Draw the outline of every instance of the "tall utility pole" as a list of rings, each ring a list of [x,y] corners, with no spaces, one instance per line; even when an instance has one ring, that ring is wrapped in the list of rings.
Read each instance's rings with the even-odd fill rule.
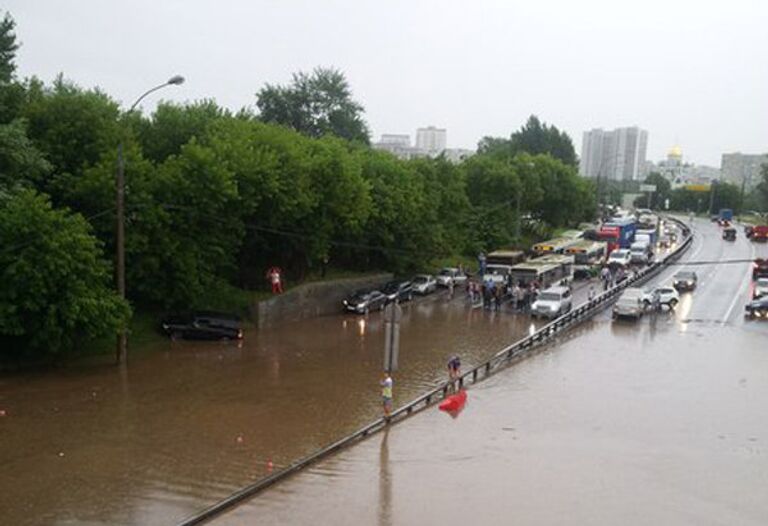
[[[126,294],[125,275],[125,237],[124,233],[125,223],[124,217],[125,213],[124,206],[125,184],[123,146],[122,132],[118,149],[116,184],[116,279],[119,298],[125,299]],[[127,333],[124,326],[117,335],[116,361],[118,365],[125,363],[127,356]],[[151,93],[170,85],[181,85],[184,81],[183,77],[176,75],[163,84],[154,87],[142,94],[131,106],[126,114],[130,114],[140,102],[144,98]]]

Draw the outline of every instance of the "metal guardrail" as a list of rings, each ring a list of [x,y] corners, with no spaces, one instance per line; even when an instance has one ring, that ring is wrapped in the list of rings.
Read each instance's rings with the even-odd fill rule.
[[[464,373],[456,381],[460,387],[470,382],[474,384],[487,378],[503,368],[513,360],[551,340],[557,335],[591,317],[613,302],[624,289],[644,283],[659,273],[669,264],[677,260],[689,247],[693,239],[690,229],[683,221],[671,218],[667,218],[677,223],[683,232],[684,241],[671,253],[661,261],[657,261],[638,271],[621,283],[603,292],[591,300],[585,302],[526,337],[501,350],[488,360]],[[362,440],[386,427],[403,420],[445,398],[453,386],[451,381],[446,383],[409,402],[392,413],[390,417],[383,417],[272,474],[245,487],[211,506],[180,522],[177,526],[191,526],[201,524],[207,521],[291,475],[342,449]]]

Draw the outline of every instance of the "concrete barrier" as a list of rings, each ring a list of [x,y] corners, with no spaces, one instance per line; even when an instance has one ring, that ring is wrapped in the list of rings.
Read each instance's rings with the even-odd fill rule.
[[[279,323],[298,321],[322,315],[337,313],[342,310],[342,300],[352,292],[362,288],[377,286],[393,278],[392,274],[382,273],[363,277],[343,279],[328,281],[307,283],[291,289],[285,293],[254,304],[250,308],[251,318],[258,329],[274,326]]]

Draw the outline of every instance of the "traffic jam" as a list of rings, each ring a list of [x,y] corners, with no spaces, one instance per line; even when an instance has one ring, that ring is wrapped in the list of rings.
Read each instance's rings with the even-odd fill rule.
[[[659,254],[674,248],[682,236],[675,223],[665,220],[647,209],[638,209],[631,213],[615,207],[602,223],[581,225],[581,229],[562,232],[557,238],[536,243],[526,250],[507,248],[479,255],[476,272],[457,266],[444,268],[435,274],[421,274],[388,282],[379,287],[356,291],[343,301],[344,311],[364,315],[384,308],[392,302],[406,302],[441,291],[448,299],[463,298],[468,307],[525,314],[535,318],[553,319],[569,312],[575,303],[592,298],[603,291],[620,284],[641,268],[655,261]],[[694,292],[698,283],[697,272],[681,268],[666,284],[647,288],[629,288],[624,290],[612,310],[614,320],[636,320],[649,312],[675,309],[681,300],[681,294]],[[755,301],[763,298],[768,282],[768,260],[761,267],[755,266]],[[732,212],[723,210],[723,231],[731,228]],[[760,308],[755,306],[755,316],[762,316]]]

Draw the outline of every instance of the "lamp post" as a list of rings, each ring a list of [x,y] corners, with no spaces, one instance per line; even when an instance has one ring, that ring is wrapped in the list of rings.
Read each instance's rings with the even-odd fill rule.
[[[124,300],[126,291],[125,282],[125,266],[124,209],[125,182],[124,171],[123,142],[121,137],[118,147],[117,172],[116,179],[116,275],[118,294]],[[170,85],[181,85],[185,79],[177,74],[164,83],[154,87],[142,94],[132,105],[127,113],[131,113],[140,102],[149,94]],[[126,362],[127,352],[127,334],[125,328],[122,328],[117,337],[116,362],[120,364]]]

